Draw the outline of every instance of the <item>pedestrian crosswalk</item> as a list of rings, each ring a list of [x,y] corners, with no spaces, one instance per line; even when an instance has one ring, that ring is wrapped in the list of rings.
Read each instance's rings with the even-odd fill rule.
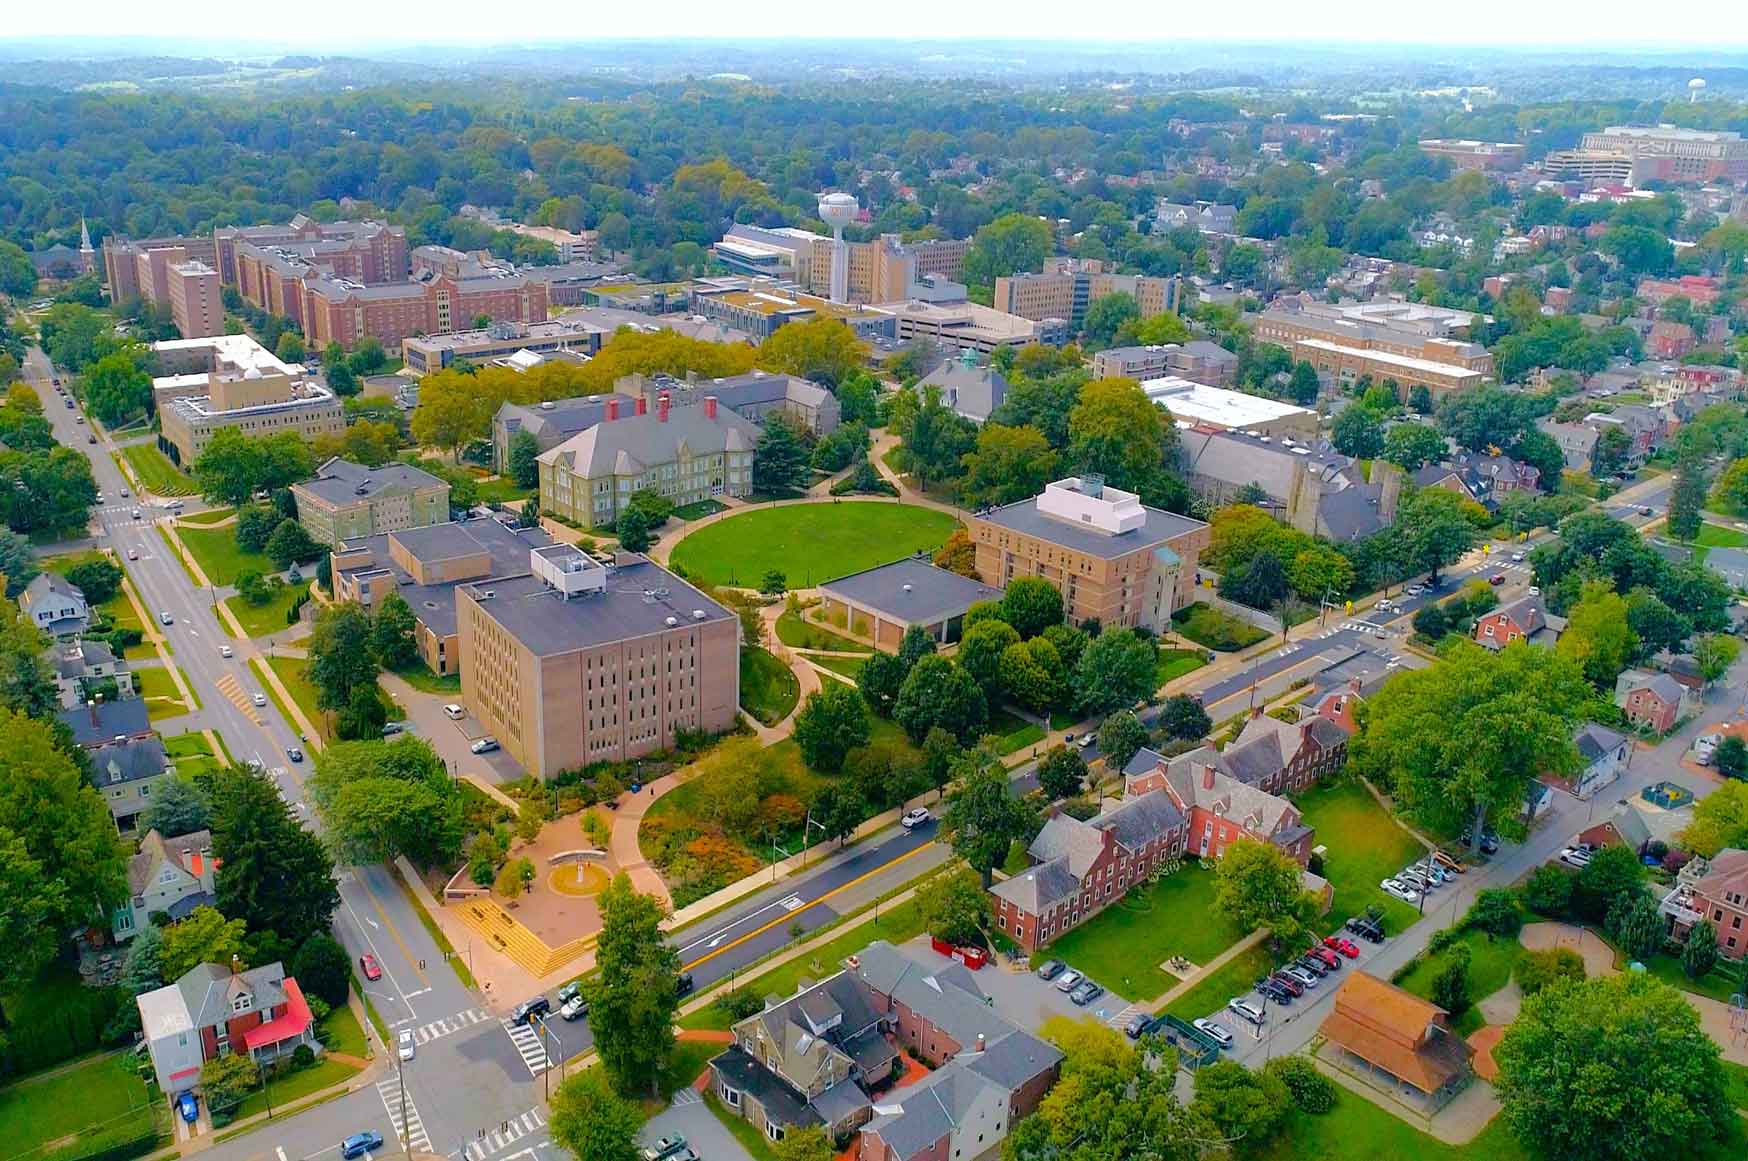
[[[683,1087],[674,1093],[671,1100],[671,1107],[679,1107],[703,1103],[703,1097],[696,1089],[689,1087]]]
[[[452,1016],[430,1022],[413,1030],[413,1036],[416,1043],[422,1045],[455,1033],[480,1023],[488,1019],[488,1015],[483,1009],[473,1008],[458,1013]]]
[[[416,1107],[410,1097],[404,1093],[400,1076],[390,1075],[377,1082],[376,1087],[383,1102],[398,1141],[404,1138],[407,1144],[414,1148],[428,1152],[432,1149],[430,1139]]]
[[[244,690],[240,682],[234,674],[226,673],[215,683],[218,690],[242,712],[260,725],[264,723],[258,708],[253,705],[250,695]]]
[[[550,1061],[545,1047],[535,1029],[528,1025],[514,1023],[505,1019],[502,1024],[514,1044],[516,1050],[533,1077],[537,1077],[550,1067]]]
[[[466,1161],[483,1161],[500,1153],[512,1145],[545,1129],[547,1122],[540,1110],[536,1108],[501,1122],[493,1128],[480,1130],[476,1139],[468,1143],[464,1151]]]

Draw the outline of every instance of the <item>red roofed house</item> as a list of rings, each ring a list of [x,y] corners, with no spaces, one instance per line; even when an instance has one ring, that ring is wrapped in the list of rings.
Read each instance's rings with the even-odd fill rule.
[[[163,1092],[173,1094],[193,1088],[198,1082],[202,1064],[227,1053],[246,1051],[259,1062],[278,1058],[305,1044],[320,1053],[310,1008],[295,979],[287,975],[279,961],[241,972],[211,963],[196,966],[173,983],[137,997],[144,1036]]]
[[[1497,651],[1516,640],[1526,640],[1533,644],[1552,646],[1565,626],[1565,619],[1547,613],[1541,597],[1531,595],[1500,606],[1478,618],[1474,632],[1475,642],[1490,650]]]

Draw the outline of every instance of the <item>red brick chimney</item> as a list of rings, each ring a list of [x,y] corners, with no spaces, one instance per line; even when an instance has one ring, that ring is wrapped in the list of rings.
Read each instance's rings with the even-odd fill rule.
[[[713,396],[706,396],[703,401],[704,413],[706,418],[713,421],[717,418],[717,399]]]
[[[640,395],[635,399],[635,413],[640,416],[647,414],[648,406],[648,402],[647,397]]]
[[[669,414],[671,403],[671,399],[669,393],[663,392],[658,399],[658,420],[664,423],[668,421]]]
[[[619,400],[616,396],[612,396],[606,401],[605,408],[605,422],[611,422],[616,420],[619,416]]]
[[[1202,788],[1208,790],[1213,789],[1215,784],[1215,768],[1211,765],[1205,765],[1203,769]]]

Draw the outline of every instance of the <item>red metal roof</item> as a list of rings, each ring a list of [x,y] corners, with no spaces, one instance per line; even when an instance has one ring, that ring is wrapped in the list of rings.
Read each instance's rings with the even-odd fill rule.
[[[264,1046],[276,1044],[301,1035],[307,1031],[312,1021],[312,1016],[307,1002],[294,978],[287,975],[283,981],[287,1002],[284,1014],[245,1032],[243,1038],[245,1047],[251,1051]]]

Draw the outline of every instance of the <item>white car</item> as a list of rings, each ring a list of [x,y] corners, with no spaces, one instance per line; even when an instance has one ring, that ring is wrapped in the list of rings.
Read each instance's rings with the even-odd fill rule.
[[[414,1059],[416,1051],[416,1044],[411,1029],[403,1029],[398,1035],[398,1056],[401,1061],[410,1061]]]
[[[130,547],[127,551],[127,558],[131,561],[137,560],[138,556],[137,549]]]
[[[222,658],[231,658],[233,655],[233,650],[231,646],[227,645],[223,645],[220,650]]]
[[[122,498],[129,498],[130,496],[129,488],[123,487],[119,489],[119,493]]]
[[[172,614],[167,611],[160,611],[160,623],[166,626],[172,625],[174,621]]]
[[[1417,597],[1423,594],[1426,590],[1424,585],[1417,583],[1408,586],[1405,591],[1408,596],[1413,597]]]
[[[443,706],[443,711],[447,717],[453,720],[459,720],[465,716],[465,710],[461,705],[450,703]]]
[[[1559,856],[1560,861],[1576,868],[1583,868],[1592,861],[1592,852],[1579,847],[1566,847]]]
[[[1420,898],[1419,892],[1395,878],[1386,878],[1380,882],[1380,889],[1389,894],[1403,901],[1411,904],[1418,903]]]
[[[1265,1023],[1266,1017],[1261,1009],[1243,999],[1236,998],[1229,1001],[1227,1006],[1228,1010],[1247,1022],[1260,1027]]]
[[[1514,563],[1521,563],[1525,558],[1525,553],[1521,551],[1517,551],[1512,554],[1510,559]]]
[[[252,695],[252,701],[255,706],[260,707],[266,706],[267,700],[264,694],[257,692]]]
[[[1096,733],[1092,732],[1087,732],[1079,737],[1075,743],[1080,749],[1086,749],[1092,746],[1096,741]]]
[[[480,755],[499,749],[499,743],[493,738],[488,736],[478,739],[471,744],[470,749],[473,754]]]
[[[1234,1042],[1234,1038],[1231,1032],[1223,1026],[1207,1018],[1199,1018],[1193,1021],[1193,1026],[1225,1048],[1231,1048]]]
[[[904,829],[909,830],[931,819],[931,813],[925,808],[918,807],[906,812],[901,820],[901,825]]]

